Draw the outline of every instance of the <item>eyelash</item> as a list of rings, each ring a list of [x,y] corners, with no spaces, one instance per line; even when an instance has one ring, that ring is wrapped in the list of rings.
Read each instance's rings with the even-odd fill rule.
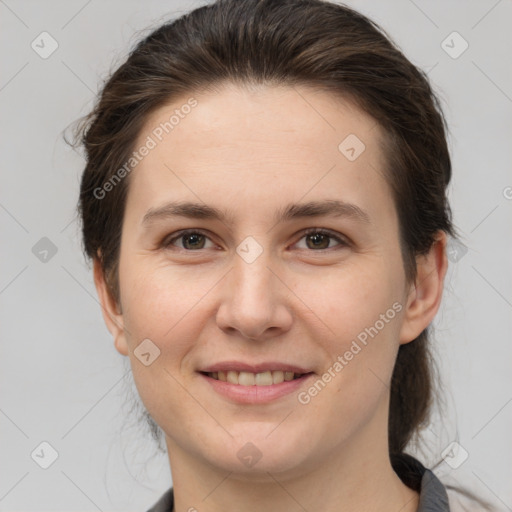
[[[346,247],[350,244],[334,232],[323,228],[309,228],[301,233],[302,236],[295,242],[297,243],[305,237],[312,234],[318,234],[326,236],[338,242],[338,246],[318,250],[310,249],[309,252],[320,252],[332,250],[338,248]],[[167,237],[161,242],[161,247],[168,248],[177,240],[188,235],[197,234],[210,238],[206,232],[200,229],[189,229],[187,230],[179,231],[171,238]],[[204,249],[193,250],[178,248],[179,249],[186,252],[199,252]]]

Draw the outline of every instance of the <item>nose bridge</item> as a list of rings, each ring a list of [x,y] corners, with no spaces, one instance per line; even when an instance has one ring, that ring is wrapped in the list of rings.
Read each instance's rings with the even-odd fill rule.
[[[234,259],[234,267],[231,278],[231,291],[233,302],[233,306],[239,306],[241,310],[252,307],[256,308],[254,314],[270,309],[271,305],[275,300],[274,296],[275,292],[273,280],[273,275],[268,268],[271,264],[269,255],[269,251],[264,251],[253,260],[248,260],[238,254]]]
[[[270,327],[274,331],[289,328],[291,316],[287,309],[281,287],[283,286],[268,267],[272,266],[270,251],[261,249],[259,254],[255,255],[253,242],[248,241],[248,247],[242,243],[237,249],[237,253],[234,257],[233,268],[229,275],[217,316],[218,325],[223,329],[235,329],[247,338],[260,338]]]

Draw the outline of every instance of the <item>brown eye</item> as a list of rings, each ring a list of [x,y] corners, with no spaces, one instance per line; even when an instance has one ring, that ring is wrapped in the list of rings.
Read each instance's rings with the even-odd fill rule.
[[[183,244],[184,248],[189,249],[201,249],[204,247],[205,237],[201,234],[194,233],[192,234],[182,235],[181,238],[183,240]]]
[[[321,249],[325,249],[329,247],[330,239],[331,238],[327,235],[319,233],[315,233],[315,234],[308,235],[306,236],[306,240],[311,242],[311,244],[310,248]]]
[[[337,242],[337,246],[341,246],[342,247],[348,245],[345,241],[335,234],[329,231],[321,229],[311,229],[306,232],[300,240],[305,239],[306,241],[306,249],[319,250],[329,249],[334,248],[331,244],[333,240]]]
[[[190,231],[183,231],[176,235],[164,241],[162,245],[167,248],[171,248],[172,246],[176,246],[175,242],[180,242],[181,246],[176,247],[189,251],[200,250],[205,248],[206,241],[210,239],[206,235],[199,231],[188,230]]]

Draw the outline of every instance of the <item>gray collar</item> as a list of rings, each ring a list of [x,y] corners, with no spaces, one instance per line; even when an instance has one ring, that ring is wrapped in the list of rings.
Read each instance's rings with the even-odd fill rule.
[[[446,490],[444,486],[437,477],[431,470],[426,469],[421,480],[421,488],[418,512],[449,512],[450,510],[448,498]]]
[[[393,468],[405,485],[418,492],[420,496],[417,512],[448,512],[450,511],[448,498],[445,487],[432,471],[424,467],[420,461],[408,454],[393,455],[390,457]]]

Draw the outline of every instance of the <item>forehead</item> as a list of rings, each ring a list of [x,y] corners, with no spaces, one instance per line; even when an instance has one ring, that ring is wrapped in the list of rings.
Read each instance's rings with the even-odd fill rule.
[[[329,93],[304,87],[272,87],[264,86],[249,88],[227,85],[214,92],[185,95],[158,109],[149,116],[139,135],[135,149],[151,141],[151,148],[132,172],[129,197],[136,198],[138,204],[150,207],[183,197],[223,205],[227,202],[241,204],[242,196],[251,202],[252,209],[271,208],[279,203],[302,198],[312,200],[320,196],[343,195],[345,200],[367,203],[371,194],[374,202],[391,200],[389,190],[382,176],[383,156],[380,147],[381,129],[373,118],[348,101]]]
[[[160,143],[179,144],[185,137],[190,140],[193,133],[201,135],[201,140],[194,140],[197,151],[207,147],[232,147],[240,141],[244,142],[240,149],[248,150],[261,144],[278,147],[283,141],[316,147],[319,152],[329,147],[338,157],[338,144],[346,135],[353,134],[369,143],[380,134],[379,126],[373,118],[360,109],[351,101],[328,92],[304,86],[248,86],[240,87],[229,83],[218,87],[216,91],[185,95],[158,109],[149,116],[139,136],[139,143],[149,134]]]

